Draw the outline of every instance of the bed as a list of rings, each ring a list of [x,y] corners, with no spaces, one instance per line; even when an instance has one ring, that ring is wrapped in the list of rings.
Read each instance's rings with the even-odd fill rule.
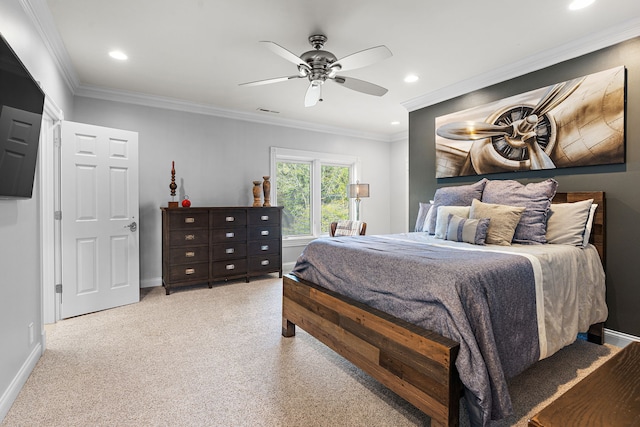
[[[574,309],[586,313],[579,320],[573,319],[573,327],[564,327],[563,322],[572,323],[564,318],[562,303],[541,314],[539,298],[549,299],[534,279],[527,291],[535,301],[532,316],[530,303],[521,309],[517,304],[515,310],[505,310],[507,316],[516,316],[512,326],[510,322],[487,321],[486,312],[477,323],[469,325],[474,334],[475,328],[483,329],[484,338],[478,339],[479,344],[471,341],[466,333],[452,332],[449,321],[437,321],[430,325],[429,315],[445,310],[450,315],[446,306],[429,313],[423,322],[414,322],[409,314],[416,310],[386,310],[388,301],[400,300],[390,291],[377,292],[378,295],[372,299],[351,293],[361,285],[356,282],[408,281],[414,276],[403,274],[411,260],[397,261],[400,270],[380,275],[362,273],[367,270],[355,269],[356,276],[343,281],[342,273],[333,274],[334,267],[331,263],[319,268],[329,275],[306,275],[299,265],[283,279],[282,336],[294,337],[296,324],[431,417],[432,425],[455,426],[459,423],[459,401],[462,395],[475,402],[469,405],[471,423],[485,426],[490,419],[503,417],[510,408],[506,380],[576,339],[572,330],[579,323],[580,332],[585,332],[589,340],[601,344],[603,341],[603,326],[606,318],[603,290],[596,290],[597,296],[569,296]],[[605,198],[603,192],[554,193],[553,203],[567,204],[592,199],[596,205],[588,246],[577,251],[598,260],[598,267],[591,265],[592,275],[598,275],[598,268],[602,270],[602,281],[596,285],[604,288],[604,266],[605,265]],[[362,244],[370,249],[366,259],[371,259],[371,253],[384,252],[376,244],[391,248],[391,252],[415,252],[417,245],[427,247],[445,246],[445,251],[457,252],[441,242],[424,236],[425,232],[385,236],[346,237],[356,246]],[[486,245],[490,256],[475,247],[465,252],[464,248],[457,251],[463,252],[469,266],[481,258],[491,258],[494,266],[510,262],[537,264],[531,256],[518,253],[518,245],[494,248],[493,245]],[[505,329],[506,333],[517,335],[518,339],[501,340],[503,346],[487,357],[487,366],[473,366],[473,357],[491,347],[492,331],[481,326],[489,322],[488,328]],[[486,371],[491,384],[487,395],[479,404],[475,400],[474,378],[468,378],[469,362],[472,371]],[[528,348],[520,359],[510,364],[502,360],[504,353],[512,350],[504,341],[513,341]],[[549,321],[557,331],[545,331],[551,337],[550,343],[531,332],[532,327],[539,332]],[[540,254],[555,251],[554,245],[528,245]],[[550,267],[532,268],[523,275],[541,275],[541,268],[547,281]],[[521,321],[527,331],[521,333],[514,329]],[[316,245],[320,248],[337,243],[333,240]],[[559,314],[564,320],[555,322],[553,317]],[[357,248],[345,248],[346,251],[358,252]],[[505,377],[494,381],[493,374]],[[475,304],[466,304],[475,312]],[[572,280],[585,281],[584,276]],[[566,335],[562,337],[553,337],[557,333]],[[464,246],[465,244],[452,243],[453,246]],[[477,314],[465,314],[469,319]],[[511,283],[519,282],[510,276]],[[434,248],[433,257],[439,258]]]

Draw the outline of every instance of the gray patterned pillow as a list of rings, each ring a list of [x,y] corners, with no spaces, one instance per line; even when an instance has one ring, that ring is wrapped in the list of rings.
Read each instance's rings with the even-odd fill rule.
[[[490,219],[486,218],[478,219],[470,219],[461,217],[453,214],[448,214],[448,224],[445,239],[452,241],[465,242],[478,245],[485,245]]]
[[[481,199],[485,185],[488,180],[485,178],[473,184],[440,188],[435,192],[433,209],[437,210],[438,206],[470,206],[473,199]],[[437,215],[433,215],[430,221],[426,225],[426,230],[431,234],[435,233],[436,220]]]
[[[513,243],[534,244],[542,244],[547,242],[546,238],[547,218],[552,199],[555,195],[558,184],[553,178],[541,182],[524,185],[514,180],[492,180],[486,183],[482,196],[481,201],[487,203],[524,207],[526,207],[517,226],[513,239]]]

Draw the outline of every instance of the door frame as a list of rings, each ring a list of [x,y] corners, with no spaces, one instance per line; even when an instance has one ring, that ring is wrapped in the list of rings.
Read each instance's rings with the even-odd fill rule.
[[[60,245],[60,222],[54,219],[55,213],[59,208],[60,180],[59,156],[60,124],[64,117],[63,111],[46,95],[44,106],[38,165],[40,213],[41,280],[42,335],[44,343],[44,324],[56,323],[60,318],[60,295],[55,293],[55,288],[61,268]],[[43,344],[43,352],[47,346]]]

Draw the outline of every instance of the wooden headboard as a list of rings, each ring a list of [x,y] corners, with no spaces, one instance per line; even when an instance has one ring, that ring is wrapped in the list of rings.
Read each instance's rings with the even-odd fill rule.
[[[605,214],[606,210],[605,199],[605,194],[602,190],[597,192],[575,192],[557,193],[552,201],[554,203],[570,203],[584,200],[593,199],[598,206],[594,216],[593,225],[589,242],[593,244],[597,249],[604,267],[605,267],[606,243],[606,235],[605,231],[606,227],[606,218]]]

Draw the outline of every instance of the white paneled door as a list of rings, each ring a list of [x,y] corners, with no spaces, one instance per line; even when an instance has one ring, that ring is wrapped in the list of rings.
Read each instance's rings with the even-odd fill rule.
[[[60,167],[61,171],[62,251],[62,284],[61,317],[66,318],[132,303],[139,302],[139,240],[138,153],[138,133],[64,121],[62,125]]]

